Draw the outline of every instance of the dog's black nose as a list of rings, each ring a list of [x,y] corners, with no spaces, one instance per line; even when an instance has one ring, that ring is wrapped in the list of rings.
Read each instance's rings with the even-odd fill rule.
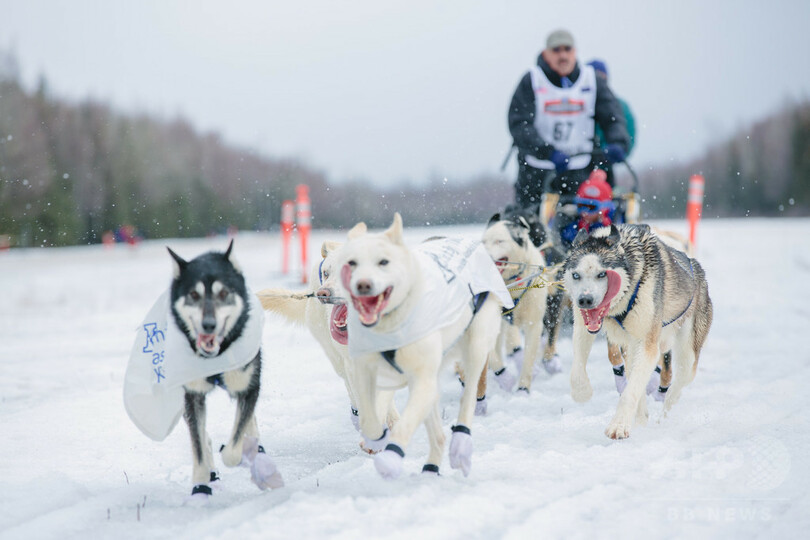
[[[361,280],[356,283],[356,290],[359,295],[369,295],[372,290],[372,285],[370,281],[366,280]]]
[[[592,295],[583,294],[579,297],[577,302],[579,308],[584,309],[590,309],[594,307],[594,300]]]

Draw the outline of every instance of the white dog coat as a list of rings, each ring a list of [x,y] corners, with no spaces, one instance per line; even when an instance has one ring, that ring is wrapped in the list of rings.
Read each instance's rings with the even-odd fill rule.
[[[256,297],[248,290],[248,307],[250,317],[239,339],[232,343],[225,352],[215,357],[205,358],[195,354],[186,338],[170,315],[170,291],[165,291],[150,310],[137,330],[125,376],[123,394],[125,408],[130,418],[139,429],[153,440],[161,441],[167,437],[179,420],[184,408],[184,392],[183,385],[191,381],[242,367],[254,359],[261,346],[264,313]]]
[[[460,238],[445,238],[424,242],[412,251],[419,264],[425,285],[421,298],[402,325],[392,332],[382,333],[374,328],[363,325],[354,309],[349,309],[347,321],[349,338],[348,343],[350,355],[354,357],[376,352],[395,350],[414,342],[458,320],[466,306],[470,305],[473,296],[483,292],[493,292],[506,308],[513,308],[513,301],[496,266],[480,241]]]

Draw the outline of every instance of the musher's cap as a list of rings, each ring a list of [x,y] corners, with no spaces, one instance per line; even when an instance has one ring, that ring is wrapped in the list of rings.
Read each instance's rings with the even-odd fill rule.
[[[558,29],[549,34],[546,45],[546,49],[552,49],[561,46],[565,46],[574,47],[575,45],[574,39],[571,33],[563,29]]]

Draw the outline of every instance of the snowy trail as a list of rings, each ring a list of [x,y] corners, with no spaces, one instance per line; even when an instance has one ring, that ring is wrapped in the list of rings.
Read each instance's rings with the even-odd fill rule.
[[[477,418],[472,428],[475,449],[472,474],[466,479],[444,460],[440,479],[418,475],[428,448],[424,429],[418,430],[405,458],[405,477],[390,483],[379,478],[370,459],[358,450],[359,436],[350,425],[345,388],[306,329],[294,327],[269,313],[265,322],[263,389],[257,412],[263,443],[280,468],[287,486],[264,494],[250,482],[248,470],[220,468],[224,486],[205,509],[182,505],[190,488],[191,461],[187,430],[182,422],[162,444],[149,440],[126,418],[121,397],[122,380],[136,325],[170,280],[170,261],[165,244],[186,257],[227,246],[225,238],[146,242],[134,250],[124,246],[18,250],[0,255],[0,538],[415,538],[475,538],[732,537],[792,537],[810,525],[810,468],[805,454],[810,445],[806,391],[810,362],[805,335],[810,312],[810,220],[705,220],[699,232],[698,257],[706,271],[716,316],[696,376],[668,418],[659,422],[661,405],[650,398],[651,421],[646,427],[636,427],[627,441],[613,442],[603,434],[618,399],[602,338],[595,344],[588,367],[595,396],[582,406],[569,397],[570,338],[560,340],[563,375],[539,375],[530,397],[507,394],[490,382],[488,417]],[[235,253],[253,290],[271,286],[293,287],[296,279],[278,274],[280,245],[277,236],[247,233],[236,237]],[[224,392],[214,392],[209,399],[208,428],[216,447],[228,434],[234,409]],[[459,387],[451,372],[444,375],[442,407],[447,432],[457,412]],[[480,237],[482,226],[406,230],[410,242],[438,233]],[[343,233],[316,231],[311,241],[311,262],[324,239],[343,239]],[[684,232],[682,223],[658,222],[658,226]],[[401,408],[407,395],[396,397]]]

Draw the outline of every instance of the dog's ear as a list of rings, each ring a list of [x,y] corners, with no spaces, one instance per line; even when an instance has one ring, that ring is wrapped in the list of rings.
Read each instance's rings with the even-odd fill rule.
[[[326,258],[330,253],[336,250],[341,246],[341,242],[329,241],[324,241],[321,248],[321,252],[322,258]]]
[[[532,230],[529,224],[526,219],[522,216],[517,216],[516,221],[515,219],[516,224],[528,230]]]
[[[367,233],[367,225],[363,222],[358,222],[348,233],[348,239],[351,240],[359,237]]]
[[[495,223],[501,220],[501,214],[499,213],[495,213],[489,220],[486,228],[488,228],[494,224]]]
[[[397,212],[396,212],[391,226],[384,232],[385,236],[389,238],[392,243],[400,245],[404,245],[403,232],[403,227],[401,215]]]
[[[610,232],[606,239],[608,246],[612,247],[618,244],[620,240],[620,234],[617,228],[614,224],[610,224]]]
[[[572,247],[576,247],[580,245],[585,242],[585,241],[589,236],[589,232],[583,228],[579,230],[572,243]]]
[[[188,264],[188,262],[174,252],[167,246],[167,249],[173,260],[173,272],[174,278],[179,277],[181,273],[185,268]]]

